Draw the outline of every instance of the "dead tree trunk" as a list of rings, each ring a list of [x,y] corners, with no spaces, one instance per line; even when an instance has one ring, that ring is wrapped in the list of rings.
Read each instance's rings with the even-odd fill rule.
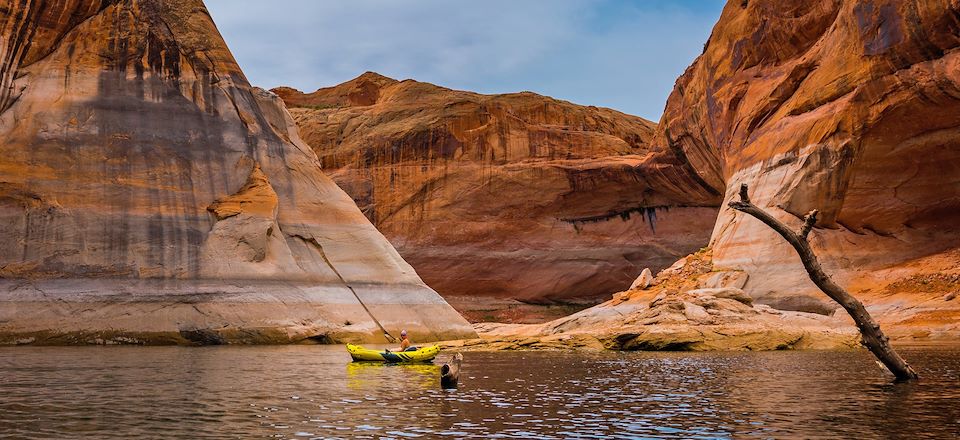
[[[864,344],[895,376],[899,380],[913,380],[918,378],[917,374],[889,344],[889,338],[884,335],[879,325],[868,312],[862,303],[834,282],[822,269],[807,239],[817,220],[818,210],[811,211],[806,217],[799,232],[792,231],[789,227],[755,205],[749,200],[747,184],[743,184],[740,189],[740,201],[733,201],[728,205],[733,209],[751,215],[773,229],[795,248],[811,280],[828,296],[842,306],[853,319],[860,330]]]
[[[457,353],[448,364],[444,364],[441,368],[441,387],[444,389],[454,389],[458,387],[461,363],[462,363],[463,357],[461,353]]]

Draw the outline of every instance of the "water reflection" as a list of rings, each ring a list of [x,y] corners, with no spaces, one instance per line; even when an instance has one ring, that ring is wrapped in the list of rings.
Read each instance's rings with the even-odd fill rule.
[[[351,362],[346,365],[348,387],[355,390],[370,389],[376,389],[394,380],[398,388],[408,391],[412,388],[427,389],[439,387],[440,365],[429,363],[390,364],[381,362]]]
[[[956,438],[960,429],[960,350],[904,350],[904,355],[922,372],[924,378],[917,384],[892,384],[866,352],[685,353],[466,353],[459,391],[439,390],[439,365],[352,363],[342,347],[295,347],[133,348],[0,348],[0,437],[31,438],[147,438],[246,437],[307,438],[505,437],[512,438],[640,437],[677,438]]]

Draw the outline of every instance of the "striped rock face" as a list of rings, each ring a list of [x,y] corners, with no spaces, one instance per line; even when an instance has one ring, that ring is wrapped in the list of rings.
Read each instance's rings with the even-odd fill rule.
[[[497,308],[488,303],[572,301],[607,299],[611,293],[627,288],[646,266],[658,271],[707,244],[723,193],[691,182],[683,163],[650,143],[656,127],[652,122],[605,108],[583,106],[527,92],[501,95],[483,95],[411,80],[399,81],[370,72],[345,83],[306,94],[289,88],[274,89],[286,102],[305,140],[316,151],[329,175],[354,198],[368,216],[428,283],[458,307]]]
[[[249,85],[201,1],[117,0],[24,1],[2,0],[0,4],[0,243],[0,343],[284,343],[310,338],[321,341],[384,341],[378,323],[393,333],[407,327],[415,339],[448,339],[475,335],[468,323],[425,284],[345,194],[321,172],[317,155],[302,142],[279,97]]]
[[[803,215],[815,208],[822,214],[811,239],[829,273],[871,304],[903,319],[944,323],[960,317],[936,311],[951,306],[943,301],[944,294],[960,289],[956,274],[960,272],[960,52],[960,3],[954,0],[762,1],[729,1],[703,53],[676,83],[654,142],[671,145],[682,152],[704,181],[725,192],[728,203],[742,183],[750,184],[752,200],[785,221],[798,226]],[[714,265],[722,269],[744,269],[751,275],[745,289],[761,302],[784,308],[827,312],[834,309],[809,281],[794,252],[782,239],[759,222],[723,208],[712,236]],[[924,282],[925,274],[938,274]]]

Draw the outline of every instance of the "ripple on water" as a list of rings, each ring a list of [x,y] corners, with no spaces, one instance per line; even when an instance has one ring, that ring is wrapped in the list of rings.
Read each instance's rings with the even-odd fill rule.
[[[960,351],[953,349],[904,350],[904,355],[921,370],[924,380],[914,384],[891,384],[865,352],[689,353],[467,353],[463,369],[474,374],[462,377],[459,391],[439,391],[437,365],[395,366],[347,364],[348,356],[340,347],[295,347],[141,348],[0,348],[0,437],[33,438],[87,437],[112,438],[189,437],[241,434],[246,437],[315,438],[441,437],[464,438],[595,438],[606,437],[729,438],[809,437],[828,438],[957,438],[960,427]]]

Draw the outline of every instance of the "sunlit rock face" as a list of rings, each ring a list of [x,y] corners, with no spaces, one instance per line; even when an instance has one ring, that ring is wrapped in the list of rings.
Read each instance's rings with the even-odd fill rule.
[[[0,0],[0,231],[0,343],[230,343],[290,342],[304,339],[384,341],[371,315],[392,332],[404,327],[421,340],[474,335],[467,322],[426,285],[345,194],[321,172],[318,157],[300,138],[279,97],[249,86],[201,1],[118,0],[20,1]]]
[[[369,72],[346,83],[307,94],[286,87],[273,90],[286,102],[306,142],[314,148],[328,174],[355,199],[368,218],[383,232],[426,281],[446,297],[509,298],[532,302],[593,300],[627,288],[645,267],[663,269],[681,256],[705,246],[723,193],[692,181],[689,164],[650,145],[656,125],[646,120],[604,108],[582,106],[530,93],[485,95],[449,89],[411,80],[399,81]]]
[[[726,192],[725,206],[743,182],[750,185],[752,200],[787,223],[799,226],[801,217],[815,208],[822,213],[812,241],[829,273],[867,298],[881,290],[891,294],[901,291],[884,287],[893,281],[928,272],[960,273],[956,249],[960,240],[960,5],[957,1],[841,1],[837,0],[793,1],[730,0],[701,55],[676,83],[654,141],[681,151],[703,181]],[[745,289],[759,301],[783,308],[826,312],[833,309],[809,282],[793,250],[766,226],[724,207],[712,235],[715,265],[745,270],[751,275]],[[954,281],[934,289],[914,288],[912,301],[940,300],[945,290],[960,288]]]

